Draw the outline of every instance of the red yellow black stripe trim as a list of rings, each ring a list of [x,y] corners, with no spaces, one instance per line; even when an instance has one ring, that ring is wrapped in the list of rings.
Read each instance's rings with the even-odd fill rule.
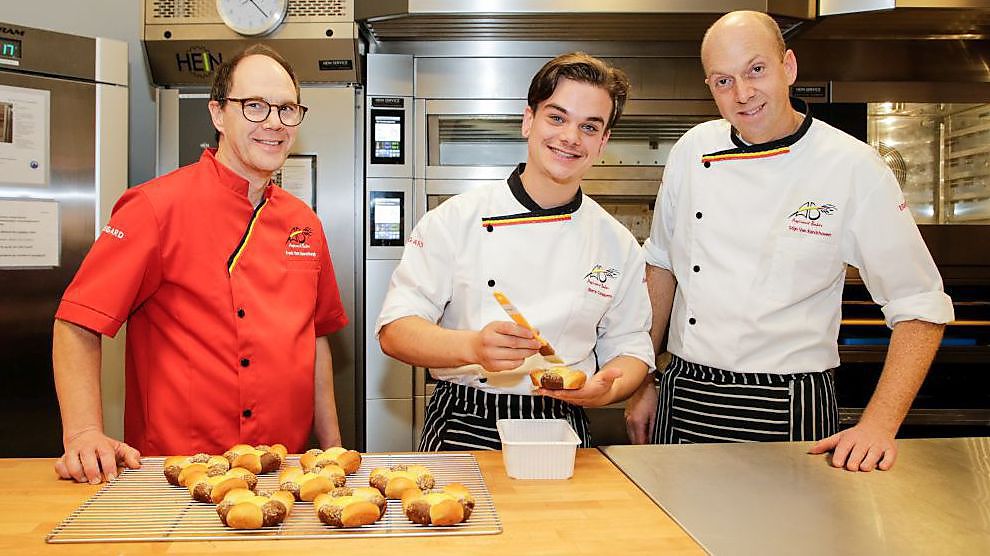
[[[790,149],[788,146],[769,150],[756,152],[737,152],[721,154],[715,154],[702,156],[701,160],[703,164],[708,163],[733,160],[752,159],[766,158],[789,153]]]
[[[810,129],[813,119],[808,109],[807,103],[799,99],[792,97],[790,101],[792,108],[797,112],[804,115],[801,124],[795,132],[783,138],[759,144],[747,144],[739,136],[734,128],[729,131],[729,138],[736,148],[701,155],[701,162],[705,168],[711,167],[712,163],[735,160],[750,160],[774,157],[790,153],[790,147],[797,143]]]
[[[495,227],[502,226],[528,224],[534,224],[552,222],[568,221],[572,219],[572,214],[552,214],[554,215],[534,216],[525,216],[517,215],[483,218],[481,222],[482,227],[486,227],[491,226]]]
[[[245,232],[240,242],[235,250],[231,255],[228,260],[227,266],[228,274],[232,274],[249,241],[255,226],[260,217],[262,210],[267,206],[268,200],[266,197],[255,209],[249,222]]]

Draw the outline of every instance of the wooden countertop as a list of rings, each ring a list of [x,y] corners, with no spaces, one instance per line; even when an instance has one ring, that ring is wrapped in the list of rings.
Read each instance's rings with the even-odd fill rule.
[[[499,535],[402,538],[246,541],[45,544],[45,536],[67,515],[100,488],[56,479],[50,459],[0,459],[0,554],[174,554],[246,552],[273,553],[332,549],[362,556],[437,554],[520,556],[560,554],[605,556],[612,554],[704,554],[699,546],[596,449],[578,449],[574,477],[567,481],[513,480],[505,474],[500,452],[474,452],[504,528]]]

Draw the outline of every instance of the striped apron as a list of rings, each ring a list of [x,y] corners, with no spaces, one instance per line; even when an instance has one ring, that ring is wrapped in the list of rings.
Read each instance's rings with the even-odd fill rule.
[[[663,444],[733,442],[797,441],[819,440],[838,432],[838,416],[832,371],[786,374],[754,373],[737,373],[688,362],[674,355],[665,371],[659,375],[659,404],[652,442]]]
[[[563,419],[568,421],[582,441],[582,447],[591,447],[591,442],[587,416],[583,408],[550,397],[526,395],[489,393],[478,389],[441,380],[437,384],[426,411],[424,428],[417,451],[486,450],[501,450],[501,443],[496,427],[496,420],[507,418],[519,419],[534,418]]]

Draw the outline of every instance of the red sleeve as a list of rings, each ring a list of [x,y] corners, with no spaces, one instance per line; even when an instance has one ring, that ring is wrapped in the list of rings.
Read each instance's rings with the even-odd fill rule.
[[[109,223],[102,230],[64,294],[55,317],[109,336],[114,336],[135,308],[145,301],[158,287],[161,281],[160,231],[154,211],[145,194],[138,188],[125,192],[114,207]]]
[[[317,288],[317,297],[315,315],[315,332],[317,337],[324,336],[337,331],[344,327],[348,322],[348,318],[341,302],[338,286],[325,235],[321,230],[323,240],[319,255],[320,267]]]

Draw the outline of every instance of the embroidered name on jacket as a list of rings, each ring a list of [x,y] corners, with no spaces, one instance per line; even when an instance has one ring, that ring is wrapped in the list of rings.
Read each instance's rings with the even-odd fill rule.
[[[313,233],[312,228],[307,226],[305,227],[295,226],[290,229],[285,244],[286,246],[285,255],[290,256],[316,257],[316,253],[313,251],[309,241]]]
[[[587,292],[606,298],[611,298],[614,296],[608,291],[611,289],[608,283],[610,279],[617,278],[621,272],[615,268],[605,266],[597,263],[584,277],[587,285]]]

